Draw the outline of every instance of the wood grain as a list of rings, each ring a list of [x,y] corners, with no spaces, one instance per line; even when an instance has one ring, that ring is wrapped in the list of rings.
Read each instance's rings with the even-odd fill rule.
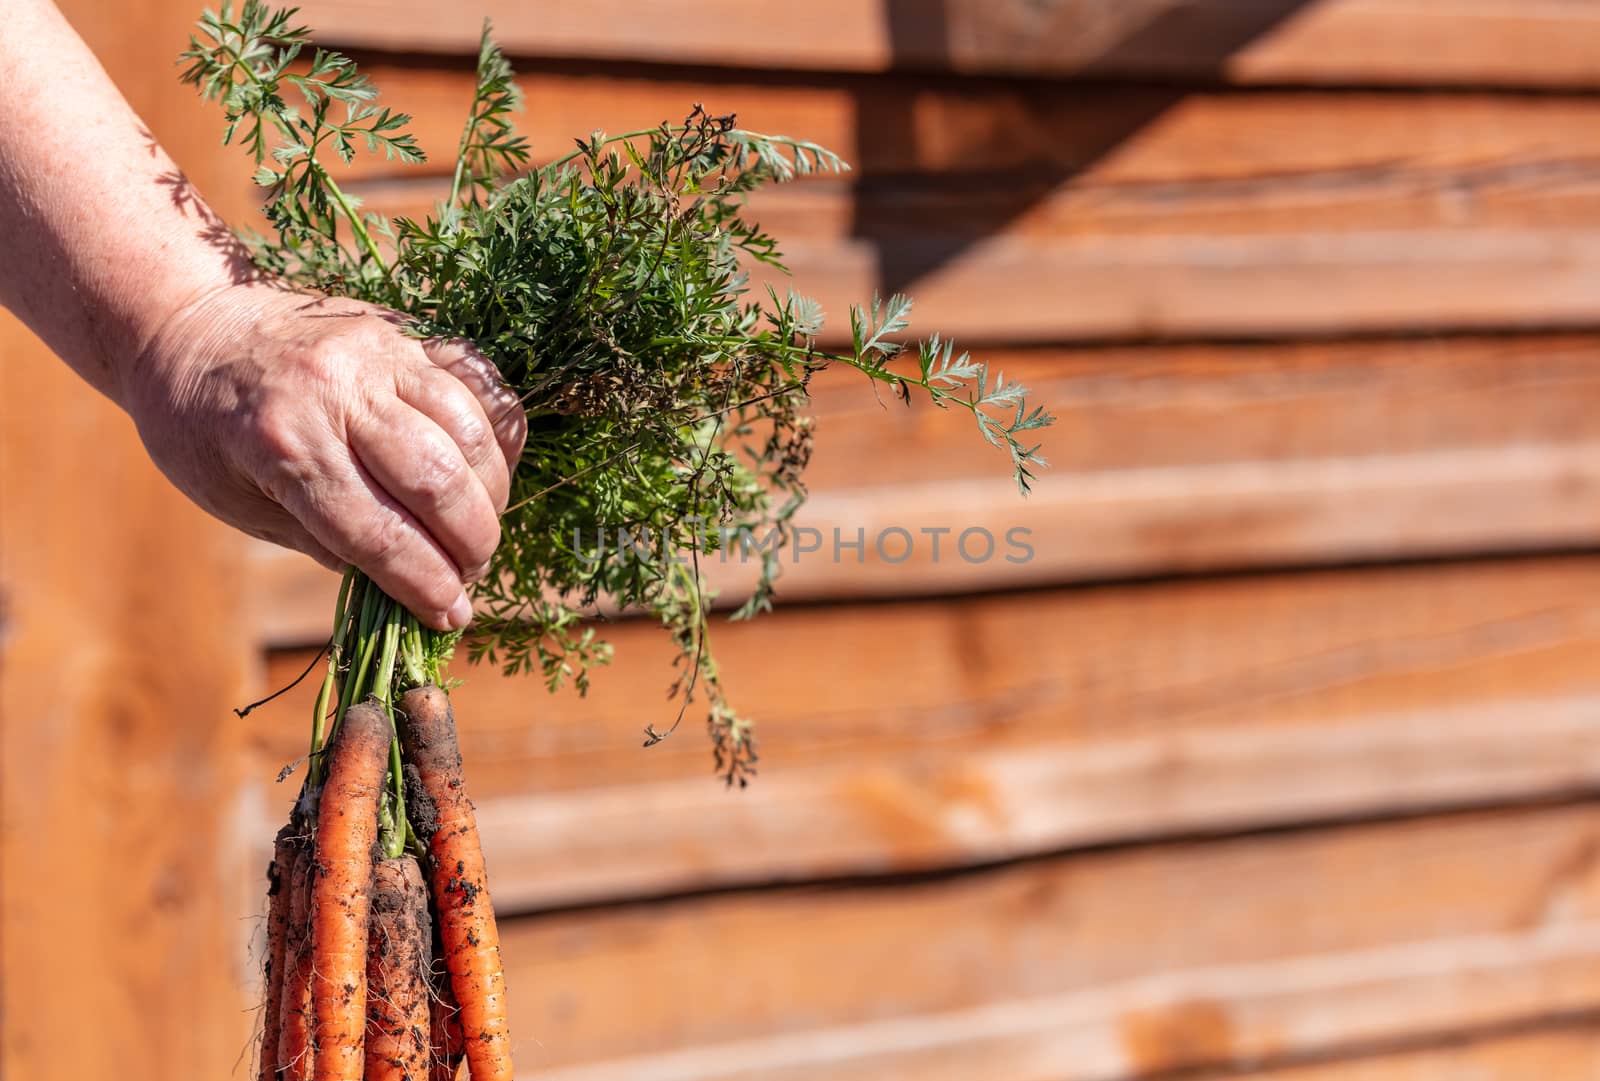
[[[1382,231],[1276,237],[1085,239],[1043,244],[1023,237],[959,238],[960,255],[950,259],[936,237],[898,251],[896,269],[887,275],[879,244],[861,239],[835,245],[790,245],[785,249],[797,288],[837,313],[892,284],[915,293],[923,325],[961,339],[1020,344],[1060,341],[1124,341],[1172,338],[1268,338],[1474,331],[1531,331],[1593,326],[1600,281],[1600,230],[1577,225],[1468,233],[1448,230]]]
[[[1469,1078],[1473,1081],[1590,1081],[1600,1074],[1600,1039],[1591,1023],[1534,1027],[1532,1031],[1502,1036],[1487,1035],[1414,1050],[1370,1053],[1353,1058],[1273,1069],[1249,1074],[1254,1081],[1462,1081]],[[1196,1081],[1220,1081],[1224,1078],[1238,1079],[1238,1072],[1202,1076]]]
[[[1600,444],[1593,442],[1592,418],[1600,407],[1600,338],[1571,336],[1297,345],[978,352],[1027,385],[1060,419],[1042,438],[1051,463],[1026,501],[1016,496],[1003,456],[981,443],[967,418],[922,407],[883,406],[860,379],[842,375],[815,380],[816,452],[809,470],[813,497],[800,519],[815,554],[789,549],[780,594],[786,600],[961,594],[1158,573],[1541,549],[1592,544],[1600,516]],[[256,624],[267,643],[292,646],[323,640],[332,607],[334,577],[303,557],[262,546],[256,550],[264,600]],[[748,595],[756,560],[709,564],[726,606]],[[957,548],[968,529],[985,530],[997,543],[988,560],[982,532]],[[1034,554],[1007,542],[1013,528]]]
[[[710,107],[740,109],[752,127],[791,132],[833,145],[862,166],[859,180],[795,185],[757,197],[752,213],[783,240],[797,286],[837,313],[879,291],[912,290],[926,327],[989,342],[1320,335],[1592,325],[1600,264],[1599,109],[1592,100],[1481,95],[1227,94],[995,87],[960,89],[903,79],[874,89],[804,85],[722,86]],[[574,132],[637,127],[682,114],[708,87],[564,75],[535,81],[532,97],[566,104],[540,112],[532,133],[545,154],[566,149]],[[394,79],[396,103],[419,113],[426,145],[451,146],[466,89],[459,72]],[[368,163],[351,185],[378,213],[421,215],[446,191],[444,181],[402,184],[389,166]]]
[[[916,329],[963,341],[1013,346],[1202,339],[1257,340],[1429,334],[1569,331],[1597,326],[1593,298],[1600,290],[1600,229],[1585,218],[1563,225],[1484,227],[1355,228],[1293,234],[1115,235],[1035,233],[1011,224],[998,231],[922,231],[828,238],[829,224],[844,220],[852,195],[836,191],[831,205],[783,208],[789,229],[783,251],[789,273],[755,267],[752,288],[795,289],[835,315],[821,340],[836,346],[848,324],[843,313],[875,296],[908,290],[917,299]],[[368,198],[373,210],[404,212],[432,204],[433,191],[421,200]]]
[[[975,875],[886,885],[740,894],[563,914],[502,924],[511,1000],[526,1067],[556,1081],[831,1078],[927,1077],[942,1081],[1123,1081],[1202,1067],[1242,1068],[1394,1040],[1434,1038],[1595,1008],[1600,1001],[1600,809],[1588,807],[1464,816],[1037,861]]]
[[[1094,843],[1589,792],[1600,782],[1600,674],[1590,662],[1600,642],[1600,560],[1569,558],[1043,592],[947,602],[786,609],[751,623],[716,626],[713,642],[733,699],[760,723],[765,774],[747,792],[727,793],[708,774],[710,757],[695,715],[664,745],[640,749],[642,726],[668,724],[669,647],[655,627],[631,621],[604,628],[619,657],[583,700],[476,667],[455,695],[498,900],[512,910],[731,884],[964,865]],[[254,718],[260,784],[298,754],[312,689],[304,687]],[[308,654],[276,654],[268,676],[274,686],[294,678]]]
[[[1271,1081],[1576,1081],[1600,1070],[1590,1032],[1506,1031],[1600,1011],[1600,809],[1573,801],[1600,794],[1600,558],[1571,556],[1061,588],[1105,578],[1593,546],[1600,507],[1600,340],[1589,334],[1122,349],[1061,347],[1083,339],[1302,336],[1592,327],[1600,274],[1600,107],[1589,96],[1488,91],[1600,87],[1600,14],[1576,0],[945,0],[938,5],[830,0],[785,9],[726,0],[515,4],[487,8],[529,69],[530,131],[546,156],[577,133],[672,118],[695,101],[836,146],[859,165],[851,181],[794,186],[759,206],[767,225],[794,239],[794,266],[834,310],[881,287],[916,289],[920,321],[1002,349],[996,359],[1060,406],[1053,475],[1021,506],[957,418],[877,407],[859,386],[819,386],[816,528],[1026,525],[1050,541],[1026,568],[919,560],[794,565],[784,598],[859,602],[797,607],[717,635],[731,693],[762,723],[767,774],[743,795],[716,788],[696,722],[648,752],[639,729],[669,720],[667,646],[637,620],[608,627],[621,657],[586,702],[463,666],[463,734],[498,886],[525,1062],[553,1081],[1125,1080],[1265,1068]],[[147,465],[128,426],[9,323],[0,324],[0,583],[5,595],[0,724],[0,1074],[39,1081],[226,1076],[248,1039],[262,851],[291,794],[268,779],[301,751],[308,687],[239,722],[226,709],[299,673],[329,614],[326,580],[245,548],[181,501]],[[245,221],[245,170],[149,43],[179,44],[194,10],[164,0],[68,9],[162,138],[226,213]],[[426,0],[318,0],[305,13],[337,43],[434,55],[368,54],[436,152],[452,148],[479,16]],[[350,178],[376,209],[419,206],[438,188],[367,167]],[[1301,84],[1394,86],[1385,93],[1285,90]],[[1428,819],[1311,829],[1314,824],[1420,814]]]
[[[1246,94],[1153,86],[1093,86],[964,82],[905,74],[871,78],[680,71],[657,72],[536,66],[518,75],[528,105],[515,119],[540,161],[565,153],[593,130],[622,132],[682,118],[697,101],[714,113],[735,112],[743,127],[813,140],[838,152],[852,164],[855,176],[883,180],[925,175],[975,181],[999,197],[1012,176],[1035,181],[1073,181],[1092,208],[1142,198],[1144,212],[1254,197],[1263,212],[1410,197],[1435,202],[1463,222],[1485,198],[1511,199],[1518,191],[1527,212],[1566,189],[1590,191],[1600,155],[1599,103],[1587,96],[1414,92],[1262,91]],[[471,69],[453,64],[400,63],[374,55],[362,63],[387,102],[413,115],[412,129],[432,160],[407,167],[365,153],[354,160],[350,176],[448,175],[472,90]]]
[[[494,22],[497,38],[513,53],[603,61],[626,60],[743,67],[880,72],[908,67],[946,72],[1071,77],[1180,78],[1255,83],[1594,86],[1600,49],[1600,20],[1582,0],[1427,0],[1399,5],[1389,0],[1060,0],[1044,4],[1013,0],[951,0],[923,5],[887,0],[823,0],[795,8],[753,5],[732,0],[656,0],[648,6],[613,0],[530,5],[493,0],[480,8]],[[478,43],[478,8],[469,13],[434,0],[310,0],[303,9],[324,42],[410,51],[473,53]]]
[[[130,1081],[226,1077],[247,1045],[259,971],[249,954],[263,900],[264,865],[240,831],[254,827],[257,812],[241,802],[240,733],[229,710],[246,690],[257,656],[239,597],[242,541],[186,502],[150,465],[129,422],[56,360],[14,320],[0,313],[0,587],[4,594],[0,710],[0,1075],[32,1081]],[[202,185],[221,189],[220,210],[238,214],[245,206],[218,182],[211,136],[167,65],[150,62],[149,37],[176,44],[194,13],[190,5],[161,0],[107,8],[79,2],[62,5],[163,143]]]

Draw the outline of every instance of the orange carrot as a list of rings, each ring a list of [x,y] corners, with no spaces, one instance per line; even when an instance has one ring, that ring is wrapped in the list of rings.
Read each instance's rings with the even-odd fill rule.
[[[457,1081],[465,1054],[462,1044],[458,1014],[452,1006],[447,1012],[436,1007],[434,1016],[433,1059],[428,1081]]]
[[[310,1033],[312,1011],[311,992],[311,881],[313,870],[312,855],[304,840],[294,840],[294,856],[286,882],[289,905],[284,944],[285,954],[284,974],[278,1011],[279,1025],[276,1061],[278,1081],[310,1081],[313,1073],[314,1055]]]
[[[465,1054],[461,1029],[459,1011],[449,984],[448,973],[437,968],[430,973],[432,986],[431,1025],[430,1039],[432,1059],[430,1081],[456,1081]],[[443,953],[436,936],[435,944],[437,952]]]
[[[285,938],[289,915],[289,878],[296,855],[292,826],[286,825],[276,835],[273,858],[268,867],[268,915],[266,931],[265,969],[266,981],[263,1010],[263,1026],[259,1057],[258,1081],[276,1081],[278,1040],[280,1024],[280,1008],[285,961]]]
[[[418,834],[428,846],[431,857],[430,880],[446,967],[458,1008],[472,1081],[513,1081],[504,978],[498,940],[475,817],[462,780],[454,720],[447,694],[436,686],[424,686],[405,693],[396,709],[402,744],[416,771],[417,785],[406,801]]]
[[[362,1081],[365,1066],[364,1047],[368,926],[380,797],[388,760],[392,729],[384,709],[373,700],[354,705],[345,713],[331,747],[326,779],[319,798],[312,893],[312,984],[315,1081]]]
[[[430,1030],[431,1026],[429,970],[431,966],[432,937],[426,884],[416,860],[411,855],[382,861],[374,873],[367,967],[366,1081],[429,1081],[431,1061]]]

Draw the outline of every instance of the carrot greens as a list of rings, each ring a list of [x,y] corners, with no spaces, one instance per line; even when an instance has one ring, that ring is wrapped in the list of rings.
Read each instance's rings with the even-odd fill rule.
[[[240,144],[256,167],[270,233],[248,238],[256,265],[302,288],[387,305],[405,314],[415,335],[469,338],[488,357],[527,410],[528,436],[503,524],[503,544],[474,596],[478,617],[467,641],[472,655],[586,689],[590,667],[610,657],[584,618],[600,601],[650,612],[677,644],[679,720],[691,701],[704,703],[718,772],[729,783],[745,783],[757,760],[751,725],[727,703],[708,639],[709,594],[699,564],[706,555],[758,541],[760,580],[736,618],[769,608],[782,550],[805,496],[804,471],[814,439],[806,383],[821,367],[846,365],[894,396],[968,414],[984,439],[1006,456],[1014,481],[1024,494],[1042,460],[1035,436],[1053,417],[1028,402],[1027,390],[938,337],[903,345],[913,303],[898,294],[850,309],[848,347],[824,348],[821,307],[798,294],[750,288],[748,270],[757,263],[783,268],[778,243],[745,215],[750,191],[804,174],[847,170],[841,159],[815,143],[740,129],[733,118],[694,107],[683,120],[616,135],[593,133],[547,164],[530,165],[532,150],[510,123],[520,101],[509,64],[485,31],[447,200],[422,220],[385,220],[363,211],[333,177],[329,163],[372,152],[406,163],[424,161],[404,116],[378,105],[376,90],[347,57],[315,47],[292,13],[250,1],[206,14],[185,55],[185,78],[224,110],[224,141]],[[340,590],[329,670],[314,720],[312,789],[329,722],[370,692],[388,705],[405,688],[439,680],[456,638],[428,630],[355,571]],[[398,763],[384,824],[391,855],[408,845]],[[649,559],[600,539],[620,529],[650,535],[664,558]],[[651,725],[647,743],[671,732]]]

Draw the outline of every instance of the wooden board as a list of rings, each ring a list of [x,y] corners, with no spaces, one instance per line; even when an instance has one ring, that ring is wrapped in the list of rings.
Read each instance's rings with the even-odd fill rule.
[[[1468,816],[1037,861],[950,879],[693,898],[502,923],[502,940],[523,1070],[557,1081],[681,1081],[926,1078],[936,1081],[1123,1081],[1206,1067],[1247,1067],[1411,1039],[1466,1033],[1600,1007],[1600,808],[1586,807]],[[730,829],[727,844],[748,843]]]
[[[501,903],[511,910],[742,883],[971,864],[1088,844],[1586,792],[1600,784],[1600,600],[1600,560],[1570,558],[1042,592],[950,602],[788,609],[748,624],[717,626],[713,641],[731,696],[761,724],[765,772],[747,792],[726,793],[709,775],[710,755],[695,715],[665,744],[641,750],[642,726],[668,724],[669,649],[656,628],[632,622],[606,628],[619,660],[597,674],[589,699],[547,695],[538,682],[471,668],[457,696],[465,750]],[[302,752],[313,690],[307,685],[250,718],[260,786]],[[274,657],[268,685],[289,683],[310,657],[300,651]],[[262,798],[261,838],[292,797],[287,786]]]
[[[918,301],[918,331],[999,345],[1213,339],[1236,340],[1587,329],[1597,325],[1593,297],[1600,293],[1600,228],[1585,220],[1570,224],[1474,231],[1453,228],[1381,229],[1296,235],[1140,236],[1038,236],[1021,232],[887,235],[785,243],[787,275],[758,267],[752,288],[794,289],[836,314],[824,343],[837,345],[846,310],[875,296],[907,291]],[[810,236],[816,221],[808,218],[789,236]],[[846,212],[842,199],[825,213],[834,219]],[[420,202],[408,198],[396,208],[413,209]]]
[[[663,72],[534,65],[518,73],[526,107],[515,119],[541,160],[564,153],[595,129],[617,133],[681,119],[697,101],[714,113],[734,113],[747,129],[807,138],[839,152],[865,177],[933,172],[995,181],[1016,170],[1037,177],[1078,177],[1108,191],[1184,183],[1184,189],[1148,192],[1169,198],[1245,182],[1269,195],[1275,184],[1308,200],[1322,190],[1326,199],[1370,190],[1449,189],[1447,178],[1459,174],[1468,196],[1503,174],[1531,186],[1592,175],[1597,148],[1593,117],[1600,108],[1589,96],[1537,96],[1493,93],[1265,91],[1244,94],[1144,85],[1116,87],[952,81],[910,74],[868,78],[671,69]],[[361,155],[354,165],[361,175],[448,173],[472,91],[471,69],[457,64],[398,63],[380,56],[361,60],[385,102],[414,115],[413,129],[433,165],[404,166]]]
[[[971,227],[985,224],[982,211],[1013,218],[1028,210],[1033,231],[1135,234],[1313,231],[1360,224],[1485,226],[1567,221],[1593,204],[1599,106],[1589,99],[1489,95],[1307,93],[1213,94],[1134,88],[953,86],[933,80],[898,78],[863,83],[534,72],[521,78],[530,104],[520,123],[542,159],[570,150],[572,138],[595,130],[627,130],[681,117],[695,101],[715,111],[737,111],[743,126],[813,139],[842,153],[865,182],[871,223],[927,225],[957,208]],[[357,158],[350,175],[364,178],[446,175],[471,86],[468,74],[452,69],[400,68],[379,63],[370,68],[387,101],[416,115],[413,127],[434,158],[427,166],[404,166],[369,157]],[[831,236],[849,223],[815,210],[787,211],[819,217]],[[987,200],[960,202],[976,188]]]
[[[1355,1055],[1400,1041],[1439,1042],[1600,1011],[1600,811],[1580,805],[1051,857],[1079,847],[1588,796],[1600,791],[1599,560],[1567,558],[1063,590],[1038,587],[1094,577],[1592,545],[1597,495],[1592,337],[1013,355],[1066,400],[1062,463],[1030,513],[1041,534],[1070,541],[1022,579],[915,563],[789,580],[796,597],[909,595],[896,603],[804,608],[720,636],[731,691],[765,723],[768,775],[741,797],[714,787],[695,724],[649,753],[636,746],[669,677],[661,642],[637,622],[615,628],[624,659],[584,704],[478,671],[459,695],[500,900],[510,914],[605,900],[612,906],[509,919],[506,945],[528,1062],[559,1081],[1145,1078]],[[1485,94],[1210,94],[1055,85],[1032,77],[1154,73],[1202,82],[1595,85],[1595,15],[1562,0],[1222,0],[981,4],[947,0],[933,38],[917,4],[627,6],[497,4],[494,14],[534,64],[540,145],[641,110],[658,120],[714,88],[760,124],[828,139],[861,160],[861,189],[794,188],[761,212],[801,239],[796,266],[844,299],[911,284],[928,325],[1027,344],[1070,338],[1250,336],[1594,324],[1600,115],[1587,99]],[[224,1076],[248,1041],[261,852],[289,797],[267,779],[299,750],[305,694],[239,722],[225,708],[297,672],[306,652],[284,651],[251,672],[257,629],[303,645],[318,622],[246,622],[250,592],[275,583],[146,467],[130,431],[7,324],[2,328],[5,633],[0,714],[0,1074],[37,1080]],[[916,411],[867,428],[876,407],[839,397],[824,409],[851,432],[819,466],[821,526],[926,515],[1010,525],[1011,499],[959,430]],[[178,42],[194,11],[159,1],[114,16],[75,5],[85,30],[204,188],[239,216],[238,161],[214,157],[215,125],[150,57],[150,40]],[[349,41],[456,53],[414,77],[457,109],[477,12],[343,4]],[[1497,1070],[1520,1081],[1595,1072],[1587,1047],[1504,1041],[1394,1060],[1408,1079]],[[862,881],[637,903],[638,898],[843,875]],[[356,186],[379,206],[428,194],[370,170]],[[899,502],[853,480],[863,455],[878,455]],[[935,604],[908,596],[1012,588],[1028,592]],[[947,71],[1028,75],[1031,81],[980,78],[949,94]],[[450,146],[453,124],[441,108],[423,126]],[[705,79],[659,60],[727,65]]]
[[[733,0],[658,0],[646,6],[622,0],[558,1],[535,6],[495,0],[468,11],[432,0],[309,0],[303,12],[325,42],[410,51],[470,53],[476,50],[480,10],[494,22],[497,38],[513,53],[594,61],[646,61],[746,67],[877,72],[901,68],[1046,77],[1157,77],[1253,83],[1593,86],[1600,66],[1600,20],[1584,0],[1327,0],[1065,0],[1044,5],[1018,0],[825,0],[801,6],[754,5]]]
[[[960,238],[953,259],[938,237],[898,250],[887,265],[879,243],[858,239],[832,246],[789,244],[788,261],[799,289],[836,313],[890,287],[908,290],[917,298],[925,327],[962,339],[1021,344],[1060,341],[1118,341],[1155,339],[1325,337],[1454,331],[1530,331],[1593,326],[1600,287],[1600,230],[1577,224],[1569,228],[1532,228],[1479,233],[1432,229],[1273,237],[1088,239],[1043,243],[1024,237]]]
[[[1600,273],[1599,108],[1592,101],[1482,96],[1297,94],[1191,95],[1160,91],[982,88],[970,93],[909,79],[858,92],[833,86],[721,86],[563,75],[533,82],[534,136],[546,155],[566,148],[573,132],[637,127],[675,116],[716,89],[711,107],[740,109],[753,128],[791,132],[834,145],[863,166],[857,181],[801,184],[760,197],[754,215],[784,240],[796,286],[838,313],[878,292],[909,290],[920,299],[924,327],[991,342],[1311,335],[1591,325]],[[420,114],[424,145],[449,148],[467,92],[459,72],[394,79],[395,102]],[[442,180],[410,185],[394,180],[393,167],[368,163],[352,188],[380,213],[421,215],[446,191]]]
[[[11,317],[0,312],[0,669],[0,1066],[0,1076],[31,1081],[132,1081],[227,1077],[248,1045],[259,970],[251,956],[265,879],[248,835],[260,813],[239,802],[240,733],[228,708],[245,692],[256,656],[240,595],[242,540],[187,503],[148,462],[130,423],[57,361]],[[242,214],[244,202],[219,183],[209,134],[200,139],[189,99],[166,64],[152,63],[149,40],[177,44],[195,9],[165,0],[110,9],[79,2],[62,5],[158,136],[203,187],[221,190],[220,209]]]
[[[1592,1019],[1574,1024],[1533,1027],[1531,1031],[1464,1039],[1437,1046],[1405,1051],[1377,1051],[1347,1059],[1283,1067],[1249,1074],[1252,1081],[1490,1081],[1591,1081],[1600,1075],[1600,1039]],[[1196,1081],[1238,1081],[1239,1072],[1203,1076]]]
[[[818,436],[811,468],[812,500],[800,519],[816,552],[788,551],[781,591],[785,600],[952,594],[1161,573],[1578,546],[1594,542],[1600,515],[1600,451],[1591,420],[1600,409],[1600,338],[1547,338],[1102,350],[980,351],[1059,414],[1057,425],[1042,436],[1051,462],[1027,501],[1009,484],[1005,459],[979,440],[968,417],[879,401],[861,379],[843,374],[814,381]],[[273,645],[304,645],[326,637],[335,577],[295,553],[259,547],[260,634]],[[755,561],[709,564],[725,605],[747,596]],[[972,534],[964,553],[955,546],[968,529],[985,530],[997,543],[988,559],[983,533]],[[1033,554],[1007,542],[1012,529]]]

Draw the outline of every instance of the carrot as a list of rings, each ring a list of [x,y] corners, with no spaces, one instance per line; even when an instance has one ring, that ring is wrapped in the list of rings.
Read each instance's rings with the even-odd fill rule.
[[[397,716],[403,749],[416,768],[417,791],[406,799],[418,834],[428,846],[431,858],[430,881],[446,967],[458,1008],[472,1081],[513,1081],[504,977],[498,940],[475,817],[463,783],[453,715],[446,692],[432,685],[409,690],[398,703]]]
[[[393,729],[383,708],[371,699],[348,708],[334,738],[325,781],[319,800],[312,893],[312,984],[315,1081],[363,1081],[368,926],[380,797]]]
[[[263,1025],[259,1057],[259,1081],[275,1081],[277,1074],[277,1056],[280,1021],[280,1007],[285,961],[285,938],[289,915],[289,896],[288,881],[296,855],[292,826],[286,825],[276,835],[273,858],[268,867],[268,910],[265,961],[266,986],[263,1009]]]
[[[448,972],[443,969],[441,960],[429,972],[432,991],[430,1040],[432,1059],[430,1081],[456,1081],[465,1054],[458,1007],[450,987]],[[443,950],[436,923],[434,930],[434,950],[436,958],[442,956]],[[407,765],[408,785],[415,774],[415,767]]]
[[[276,1060],[278,1081],[310,1081],[313,1073],[314,1055],[310,1033],[312,1011],[311,994],[311,884],[313,861],[309,846],[297,837],[293,843],[293,859],[286,881],[289,905],[284,942],[285,957],[284,974],[278,1007],[279,1027]]]
[[[447,1002],[434,1001],[432,1016],[432,1065],[428,1081],[456,1081],[464,1055],[463,1042],[459,1019],[459,1012],[452,999]]]
[[[416,860],[411,855],[382,861],[375,871],[372,892],[372,908],[367,957],[367,988],[366,1081],[428,1081],[431,1062],[430,1027],[432,933],[428,910],[427,888]]]

